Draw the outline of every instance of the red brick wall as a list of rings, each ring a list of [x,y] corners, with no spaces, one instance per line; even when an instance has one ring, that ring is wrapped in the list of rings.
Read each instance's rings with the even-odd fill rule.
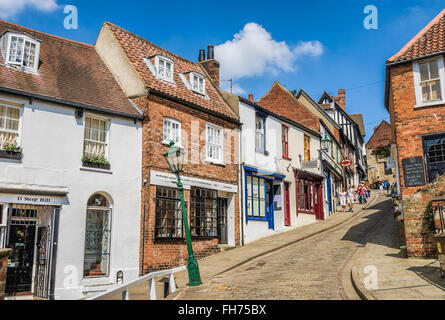
[[[198,164],[185,164],[183,175],[231,184],[238,185],[238,138],[237,125],[177,103],[154,96],[134,99],[145,115],[143,123],[143,178],[150,182],[150,170],[170,172],[163,155],[170,147],[162,144],[163,136],[163,117],[171,117],[181,122],[182,144],[185,149],[189,150],[187,160],[190,162],[197,155],[201,154]],[[155,217],[155,197],[156,187],[148,183],[143,187],[142,198],[142,220],[144,215],[144,204],[145,206],[145,222],[142,221],[140,263],[144,265],[144,273],[152,271],[175,267],[185,264],[188,255],[185,241],[155,241],[154,237]],[[203,163],[205,152],[205,127],[207,122],[223,127],[225,134],[224,142],[225,166]],[[219,251],[217,239],[211,239],[201,240],[193,239],[193,247],[196,258],[205,257]],[[238,195],[235,195],[235,241],[238,246],[240,242],[239,223],[239,210]],[[198,122],[198,137],[191,137],[192,126],[192,122]],[[185,200],[190,207],[190,191],[184,190]],[[145,229],[145,238],[143,233]]]
[[[415,108],[416,102],[414,84],[413,68],[411,63],[407,63],[390,68],[391,83],[390,102],[389,107],[392,133],[398,146],[401,187],[405,220],[405,232],[408,250],[408,255],[414,256],[431,255],[434,246],[429,238],[424,236],[421,226],[421,219],[424,211],[423,202],[419,203],[418,194],[419,187],[405,187],[402,160],[408,158],[419,156],[423,156],[423,144],[421,135],[431,133],[445,131],[445,105],[441,105],[429,107]],[[409,197],[412,195],[417,197]]]
[[[260,105],[274,113],[292,120],[316,132],[320,132],[320,124],[319,119],[315,116],[303,105],[296,100],[286,89],[275,83],[270,90],[258,103]]]

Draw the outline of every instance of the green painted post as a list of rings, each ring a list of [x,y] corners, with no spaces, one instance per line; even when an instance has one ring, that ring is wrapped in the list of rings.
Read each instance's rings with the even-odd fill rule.
[[[188,254],[187,268],[189,277],[189,286],[198,286],[202,284],[200,276],[199,267],[195,257],[194,256],[191,239],[190,229],[189,228],[186,210],[184,198],[183,186],[180,177],[179,173],[176,173],[177,179],[177,185],[180,192],[181,203],[182,207],[183,218],[187,244]]]

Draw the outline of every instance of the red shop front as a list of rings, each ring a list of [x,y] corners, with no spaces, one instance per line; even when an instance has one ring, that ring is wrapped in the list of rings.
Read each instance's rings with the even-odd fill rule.
[[[295,173],[296,185],[297,186],[296,191],[297,214],[314,214],[317,220],[324,220],[323,197],[323,181],[324,177],[316,174],[301,170],[294,169]]]

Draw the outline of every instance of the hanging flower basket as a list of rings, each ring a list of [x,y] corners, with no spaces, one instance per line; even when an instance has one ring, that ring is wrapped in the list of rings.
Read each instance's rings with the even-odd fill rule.
[[[379,146],[373,150],[372,153],[372,154],[376,156],[376,159],[384,159],[389,157],[390,155],[390,149],[387,147],[381,146]]]

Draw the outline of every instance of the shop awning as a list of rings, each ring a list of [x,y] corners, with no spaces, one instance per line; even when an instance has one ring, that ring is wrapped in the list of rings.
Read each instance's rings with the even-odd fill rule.
[[[321,182],[323,181],[325,177],[321,175],[303,170],[298,169],[294,168],[295,175],[296,179],[301,179],[316,182]]]
[[[264,170],[252,167],[247,166],[243,166],[244,170],[248,173],[252,173],[268,178],[272,180],[279,181],[283,181],[285,178],[285,176],[280,174],[271,172]]]

